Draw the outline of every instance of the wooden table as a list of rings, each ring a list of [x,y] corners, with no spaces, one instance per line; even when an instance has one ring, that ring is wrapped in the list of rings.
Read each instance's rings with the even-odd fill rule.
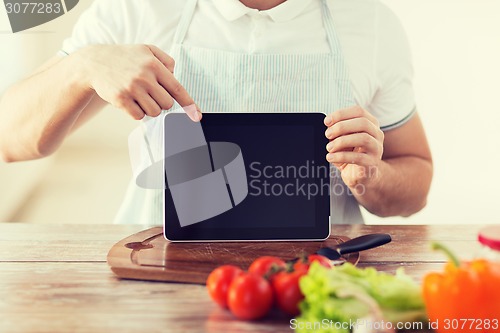
[[[210,301],[204,286],[184,284],[157,283],[117,279],[107,266],[106,255],[111,246],[122,238],[144,229],[144,226],[102,225],[48,225],[26,224],[0,224],[0,333],[19,332],[121,332],[147,333],[154,332],[290,332],[288,319],[277,314],[268,319],[254,323],[235,320],[229,313],[219,308]],[[390,233],[393,237],[393,242],[380,248],[361,253],[360,267],[373,266],[382,271],[394,272],[398,267],[405,267],[406,272],[418,280],[428,271],[441,269],[445,259],[441,254],[431,252],[428,245],[430,240],[438,240],[446,243],[462,257],[469,258],[478,250],[476,236],[481,226],[334,226],[333,234],[353,237],[368,233],[379,232]]]

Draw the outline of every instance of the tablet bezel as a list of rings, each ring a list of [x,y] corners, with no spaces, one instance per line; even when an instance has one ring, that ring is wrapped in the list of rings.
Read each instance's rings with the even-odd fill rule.
[[[330,197],[315,201],[316,219],[313,227],[277,228],[236,228],[232,229],[216,228],[199,228],[195,225],[180,227],[178,220],[170,220],[167,225],[165,210],[167,209],[165,202],[166,188],[163,192],[163,200],[164,204],[162,209],[164,229],[164,236],[168,241],[183,242],[248,241],[318,241],[328,239],[331,230],[330,221]],[[205,113],[202,121],[217,121],[217,126],[226,125],[252,125],[256,126],[270,124],[278,124],[282,126],[306,125],[313,126],[314,146],[314,160],[327,164],[325,159],[327,139],[324,133],[326,129],[323,123],[325,114],[318,112],[302,112],[300,113]],[[166,114],[164,120],[165,121],[170,114]]]

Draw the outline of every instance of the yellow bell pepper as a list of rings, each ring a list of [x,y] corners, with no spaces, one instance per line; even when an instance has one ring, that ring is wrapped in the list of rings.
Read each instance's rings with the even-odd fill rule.
[[[450,261],[446,266],[443,273],[431,273],[425,276],[423,282],[423,294],[429,319],[438,333],[449,332],[459,332],[463,333],[474,332],[500,332],[500,263],[490,262],[483,259],[479,259],[468,262],[461,262],[447,249],[439,244],[433,244],[433,248],[443,250],[448,254]]]

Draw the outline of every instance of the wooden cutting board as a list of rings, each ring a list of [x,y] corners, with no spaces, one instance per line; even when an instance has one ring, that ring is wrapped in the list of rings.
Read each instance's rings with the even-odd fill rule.
[[[294,259],[304,254],[311,254],[323,247],[332,247],[350,239],[343,236],[331,236],[326,241],[318,242],[218,242],[196,243],[175,243],[167,241],[163,236],[163,227],[155,227],[130,236],[115,244],[108,253],[107,260],[113,272],[120,278],[131,279],[201,284],[205,284],[206,279],[211,271],[220,265],[231,264],[246,269],[255,258],[265,255],[277,256],[285,260]],[[347,261],[356,264],[359,259],[359,252],[343,256]]]

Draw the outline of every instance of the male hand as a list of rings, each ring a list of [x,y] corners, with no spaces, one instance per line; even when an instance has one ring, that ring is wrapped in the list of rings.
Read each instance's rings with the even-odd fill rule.
[[[384,135],[376,118],[358,105],[350,108],[339,110],[330,115],[326,116],[324,122],[327,127],[325,134],[330,141],[326,148],[328,152],[326,156],[327,161],[334,164],[341,172],[342,179],[351,190],[357,190],[358,185],[364,186],[372,183],[378,181],[378,170],[382,162]]]
[[[93,45],[75,52],[83,66],[84,77],[85,81],[101,98],[114,106],[124,110],[135,119],[142,119],[145,115],[156,117],[164,110],[171,108],[175,100],[183,107],[195,104],[193,100],[173,75],[175,63],[171,57],[153,45]],[[192,119],[198,122],[201,118],[201,113],[196,106],[196,111],[189,114]]]

